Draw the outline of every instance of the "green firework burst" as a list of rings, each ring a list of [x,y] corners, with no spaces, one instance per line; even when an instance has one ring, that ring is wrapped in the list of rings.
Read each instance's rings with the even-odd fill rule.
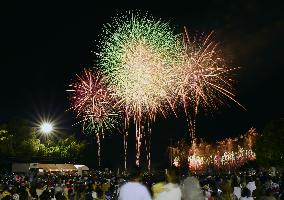
[[[143,14],[130,12],[125,15],[115,17],[112,22],[104,26],[102,38],[99,43],[100,54],[98,66],[101,66],[102,71],[107,75],[110,85],[114,86],[118,95],[134,113],[138,110],[143,112],[154,113],[159,109],[170,96],[171,87],[173,86],[174,67],[178,61],[181,50],[180,39],[178,35],[175,35],[169,24],[154,18],[147,14]]]

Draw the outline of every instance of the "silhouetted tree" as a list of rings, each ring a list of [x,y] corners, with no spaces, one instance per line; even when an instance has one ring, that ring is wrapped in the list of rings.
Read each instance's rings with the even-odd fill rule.
[[[257,162],[262,165],[265,166],[274,166],[283,167],[284,165],[284,119],[278,119],[280,120],[276,120],[272,121],[266,125],[264,129],[262,134],[256,142],[254,146],[254,150],[256,154]]]

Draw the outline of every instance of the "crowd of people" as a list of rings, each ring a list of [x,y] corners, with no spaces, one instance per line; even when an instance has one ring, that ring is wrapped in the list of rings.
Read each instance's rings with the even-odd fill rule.
[[[255,199],[264,200],[280,200],[284,199],[284,178],[283,174],[270,174],[265,171],[261,171],[248,170],[245,172],[238,172],[222,174],[212,174],[205,173],[195,174],[181,173],[174,169],[170,169],[153,173],[146,172],[142,172],[138,167],[134,167],[129,174],[116,174],[111,172],[97,171],[93,171],[81,176],[71,173],[47,173],[40,175],[5,173],[0,174],[0,199],[3,200],[64,200],[161,200],[251,200]]]

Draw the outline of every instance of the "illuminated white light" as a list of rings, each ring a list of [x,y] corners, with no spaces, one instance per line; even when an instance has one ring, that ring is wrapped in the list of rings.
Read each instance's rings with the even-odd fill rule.
[[[40,127],[41,132],[47,134],[51,133],[53,129],[53,125],[51,123],[45,122],[43,123],[42,124]]]

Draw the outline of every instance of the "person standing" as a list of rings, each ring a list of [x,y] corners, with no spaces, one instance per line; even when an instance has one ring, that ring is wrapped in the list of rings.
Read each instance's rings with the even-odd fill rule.
[[[141,182],[140,184],[141,178],[141,171],[139,167],[135,166],[132,172],[131,179],[130,181],[121,186],[119,193],[119,197],[118,200],[152,200],[151,196],[147,188]]]

